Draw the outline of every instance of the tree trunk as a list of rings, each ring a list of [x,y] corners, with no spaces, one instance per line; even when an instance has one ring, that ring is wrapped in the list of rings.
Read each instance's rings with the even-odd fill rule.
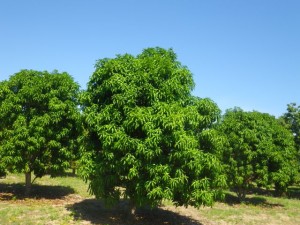
[[[133,216],[135,216],[136,212],[136,206],[134,205],[133,204],[130,208],[130,214]]]
[[[136,207],[134,203],[135,202],[130,199],[128,199],[128,203],[127,201],[124,208],[125,211],[124,212],[125,214],[124,215],[126,220],[128,220],[128,221],[133,219],[135,217],[136,211]]]
[[[31,172],[26,172],[25,175],[25,195],[28,196],[30,195],[31,189],[31,184],[32,186],[31,179]]]
[[[244,202],[246,198],[246,190],[244,188],[240,187],[239,187],[236,193],[237,193],[237,195],[239,202]]]
[[[71,161],[70,165],[71,164],[72,171],[72,175],[75,176],[76,176],[76,174],[77,162],[75,161]]]

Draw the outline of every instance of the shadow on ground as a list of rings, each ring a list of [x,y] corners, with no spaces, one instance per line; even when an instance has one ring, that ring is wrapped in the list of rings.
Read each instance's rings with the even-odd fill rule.
[[[248,193],[251,194],[252,194],[264,196],[281,197],[283,197],[295,199],[300,199],[300,186],[290,186],[289,188],[288,186],[287,192],[282,194],[282,196],[279,196],[274,189],[268,190],[260,188],[254,188]]]
[[[201,223],[187,216],[177,214],[171,211],[166,210],[158,208],[154,209],[138,209],[134,216],[128,214],[128,208],[125,201],[121,201],[117,206],[111,209],[106,209],[102,201],[93,199],[89,199],[76,203],[67,207],[68,210],[72,212],[75,220],[83,220],[91,222],[93,224],[97,224],[102,225],[106,224],[113,225],[154,225],[202,225]]]
[[[6,184],[0,183],[0,200],[11,200],[28,198],[41,199],[61,199],[70,194],[76,193],[74,189],[70,187],[60,186],[56,186],[40,185],[36,184],[32,185],[31,191],[30,195],[26,196],[25,195],[25,188],[24,184]]]
[[[242,203],[250,205],[258,205],[266,207],[280,207],[283,205],[277,204],[268,203],[266,197],[278,197],[278,198],[282,197],[292,199],[300,199],[300,186],[298,185],[296,186],[292,186],[288,187],[287,192],[282,195],[283,196],[278,196],[275,190],[268,190],[260,188],[255,188],[251,189],[248,193],[248,195],[244,201]],[[235,194],[233,190],[230,190],[233,192],[227,193],[226,192],[225,199],[225,203],[229,204],[230,205],[240,204],[241,203]]]
[[[241,202],[237,196],[235,194],[231,193],[226,193],[224,201],[227,204],[232,206],[233,205],[244,204],[248,205],[259,206],[269,208],[278,207],[282,207],[284,206],[280,204],[276,204],[268,202],[266,198],[262,196],[254,196],[246,197],[244,201]]]
[[[292,186],[294,187],[289,187],[288,190],[287,195],[289,198],[300,199],[300,186]]]

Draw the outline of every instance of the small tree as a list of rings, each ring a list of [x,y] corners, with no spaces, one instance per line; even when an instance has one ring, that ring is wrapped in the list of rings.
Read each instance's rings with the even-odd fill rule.
[[[23,70],[9,78],[9,80],[0,82],[0,147],[1,165],[10,171],[25,172],[26,189],[26,193],[29,194],[31,183],[31,173],[33,172],[36,177],[41,177],[47,173],[56,174],[69,166],[69,161],[73,156],[73,151],[72,147],[77,135],[77,125],[79,117],[76,98],[80,87],[74,82],[72,77],[66,73],[59,73],[55,71],[52,73],[29,70]]]
[[[83,101],[83,113],[86,124],[86,150],[82,158],[83,169],[82,173],[85,179],[90,182],[90,191],[99,198],[103,198],[110,203],[118,201],[120,197],[129,198],[133,206],[149,205],[153,207],[159,205],[162,199],[168,199],[177,205],[191,205],[195,206],[206,205],[211,205],[220,192],[225,183],[221,165],[215,156],[202,149],[197,137],[198,132],[208,129],[216,119],[220,112],[217,106],[209,99],[199,99],[191,96],[191,91],[194,85],[191,72],[177,61],[175,53],[171,50],[166,50],[159,48],[148,48],[136,57],[127,54],[119,55],[115,58],[99,60],[95,71],[91,77]]]
[[[282,194],[290,184],[292,184],[297,174],[296,153],[293,140],[293,135],[274,117],[268,114],[256,112],[245,112],[238,108],[226,112],[221,122],[217,128],[219,132],[226,136],[227,140],[227,145],[219,155],[226,168],[229,184],[236,192],[241,201],[243,200],[248,190],[256,185],[259,187],[271,188],[275,184],[275,189],[278,194]]]

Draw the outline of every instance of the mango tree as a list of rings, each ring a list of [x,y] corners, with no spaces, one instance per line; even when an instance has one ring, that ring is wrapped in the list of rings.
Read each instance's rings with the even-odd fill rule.
[[[295,149],[292,133],[278,121],[275,117],[265,113],[255,112],[246,112],[238,108],[235,108],[226,112],[217,128],[218,131],[225,136],[227,141],[223,149],[219,154],[220,160],[224,163],[227,173],[229,186],[235,190],[240,200],[244,200],[247,192],[254,187],[275,188],[277,194],[281,194],[286,191],[288,186],[294,182],[298,172],[297,157],[297,153]]]
[[[146,205],[155,207],[164,199],[168,199],[177,205],[192,205],[198,207],[202,205],[211,205],[220,194],[225,182],[221,165],[217,158],[200,147],[198,134],[204,130],[208,130],[217,118],[220,112],[215,103],[208,99],[195,98],[191,94],[194,84],[191,72],[177,60],[176,54],[171,49],[167,50],[160,48],[148,48],[136,57],[129,54],[119,55],[115,58],[99,60],[96,65],[96,70],[90,78],[86,92],[83,98],[83,114],[86,127],[85,144],[85,151],[82,158],[83,169],[82,174],[89,183],[91,192],[99,198],[103,198],[109,203],[114,203],[121,198],[129,198],[133,207]]]
[[[69,74],[55,71],[51,73],[31,70],[23,70],[13,75],[8,80],[0,82],[0,147],[0,166],[8,171],[25,173],[26,193],[29,194],[32,180],[31,177],[32,171],[37,178],[47,174],[57,174],[69,166],[69,161],[72,159],[78,124],[80,115],[78,110],[77,97],[79,90],[79,86]]]

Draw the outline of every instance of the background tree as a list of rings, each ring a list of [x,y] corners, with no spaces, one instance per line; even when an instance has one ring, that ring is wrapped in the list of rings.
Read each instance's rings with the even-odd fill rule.
[[[288,125],[294,136],[295,143],[297,147],[298,151],[300,151],[300,106],[297,106],[296,103],[292,103],[287,105],[287,113],[285,113],[282,117]]]
[[[294,145],[293,136],[290,131],[283,126],[271,115],[254,111],[252,112],[245,112],[238,108],[226,112],[221,122],[217,128],[219,132],[226,136],[227,140],[227,145],[219,155],[226,168],[229,186],[234,189],[241,200],[244,199],[247,191],[254,186],[270,188],[274,185],[278,194],[282,194],[287,189],[288,185],[293,183],[297,174],[296,151]]]
[[[95,71],[91,77],[85,94],[83,98],[83,111],[86,124],[86,151],[82,158],[83,168],[82,173],[86,180],[90,182],[90,191],[99,198],[103,198],[110,203],[118,201],[120,197],[129,198],[133,206],[151,205],[153,207],[161,203],[161,199],[168,199],[177,205],[211,205],[225,183],[224,177],[221,172],[222,168],[216,157],[202,149],[197,137],[197,133],[209,128],[216,119],[220,112],[217,106],[210,99],[199,99],[191,96],[191,91],[194,86],[192,75],[189,70],[178,62],[174,51],[157,48],[148,48],[136,57],[128,54],[120,55],[113,59],[103,59],[98,61]]]
[[[79,120],[79,115],[76,98],[79,91],[79,86],[74,82],[72,77],[66,73],[59,73],[55,71],[52,73],[29,70],[23,70],[9,78],[9,80],[0,82],[0,149],[1,165],[10,171],[25,172],[26,182],[26,192],[29,193],[31,185],[31,173],[33,172],[37,178],[47,174],[57,174],[69,166],[69,161],[73,156],[73,149],[77,133],[77,124]]]

